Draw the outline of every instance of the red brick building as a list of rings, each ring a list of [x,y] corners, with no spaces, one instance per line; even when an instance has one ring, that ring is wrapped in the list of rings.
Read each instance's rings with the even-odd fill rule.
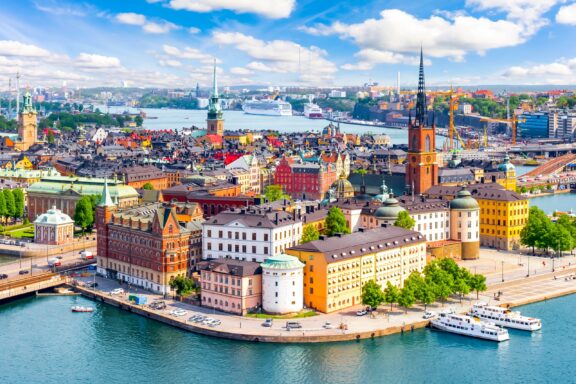
[[[285,193],[296,199],[306,199],[321,200],[324,198],[330,187],[338,178],[336,166],[332,164],[319,163],[307,163],[297,162],[292,158],[284,157],[276,168],[275,179],[275,184],[282,186]]]

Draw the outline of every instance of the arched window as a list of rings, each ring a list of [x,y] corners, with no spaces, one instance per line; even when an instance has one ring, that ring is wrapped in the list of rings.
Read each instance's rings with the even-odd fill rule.
[[[412,150],[417,150],[417,138],[415,134],[412,138]]]
[[[430,137],[431,136],[427,135],[425,141],[425,150],[426,152],[430,152]]]

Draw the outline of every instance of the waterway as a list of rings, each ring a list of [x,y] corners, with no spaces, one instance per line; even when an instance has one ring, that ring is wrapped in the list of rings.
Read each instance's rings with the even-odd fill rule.
[[[576,294],[523,307],[522,312],[543,319],[543,330],[535,333],[511,331],[511,340],[500,344],[424,329],[409,333],[371,340],[331,344],[315,344],[281,345],[230,341],[192,334],[80,297],[34,297],[22,299],[0,306],[0,382],[4,384],[33,383],[37,384],[86,383],[271,383],[508,383],[569,383],[576,377],[576,366],[573,362],[573,352],[576,348],[576,320],[572,309],[576,307]],[[92,305],[97,311],[87,314],[71,313],[69,307],[75,304]]]

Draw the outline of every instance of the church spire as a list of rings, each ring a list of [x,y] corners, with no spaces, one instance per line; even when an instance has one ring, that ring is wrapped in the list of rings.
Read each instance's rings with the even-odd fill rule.
[[[218,92],[217,82],[216,67],[216,58],[214,58],[213,69],[213,85],[212,96],[213,98],[217,98],[219,97]]]
[[[427,109],[426,106],[425,83],[424,71],[423,58],[423,51],[421,46],[420,59],[419,78],[417,98],[416,109],[416,116],[415,120],[420,127],[424,127],[426,124],[426,113]]]
[[[100,201],[98,205],[104,207],[110,207],[115,205],[112,200],[109,190],[107,182],[107,179],[105,179],[103,190]]]

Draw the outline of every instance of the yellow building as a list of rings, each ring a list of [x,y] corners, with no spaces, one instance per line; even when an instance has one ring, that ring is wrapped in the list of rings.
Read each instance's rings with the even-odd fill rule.
[[[422,271],[426,263],[426,241],[420,233],[397,227],[379,228],[369,230],[361,230],[352,234],[325,238],[296,246],[285,251],[289,254],[297,257],[306,265],[304,271],[304,301],[306,306],[325,313],[337,311],[361,304],[362,285],[373,279],[383,287],[389,282],[400,287],[412,271]]]
[[[19,112],[18,125],[18,139],[15,143],[15,149],[22,151],[26,151],[37,142],[37,113],[32,104],[30,92],[26,92],[23,98],[23,104],[22,111]]]
[[[487,188],[474,191],[473,195],[480,205],[480,245],[506,250],[517,249],[520,245],[520,233],[528,220],[529,212],[529,200],[515,192],[503,189],[496,189]]]
[[[508,154],[506,154],[503,163],[498,165],[498,171],[503,173],[505,177],[497,179],[496,182],[501,185],[506,189],[510,191],[516,191],[516,173],[514,165],[510,161]]]
[[[31,161],[29,160],[27,156],[24,156],[21,160],[15,161],[9,161],[4,164],[2,168],[7,169],[13,169],[11,170],[20,169],[31,170],[33,169],[33,165]]]

